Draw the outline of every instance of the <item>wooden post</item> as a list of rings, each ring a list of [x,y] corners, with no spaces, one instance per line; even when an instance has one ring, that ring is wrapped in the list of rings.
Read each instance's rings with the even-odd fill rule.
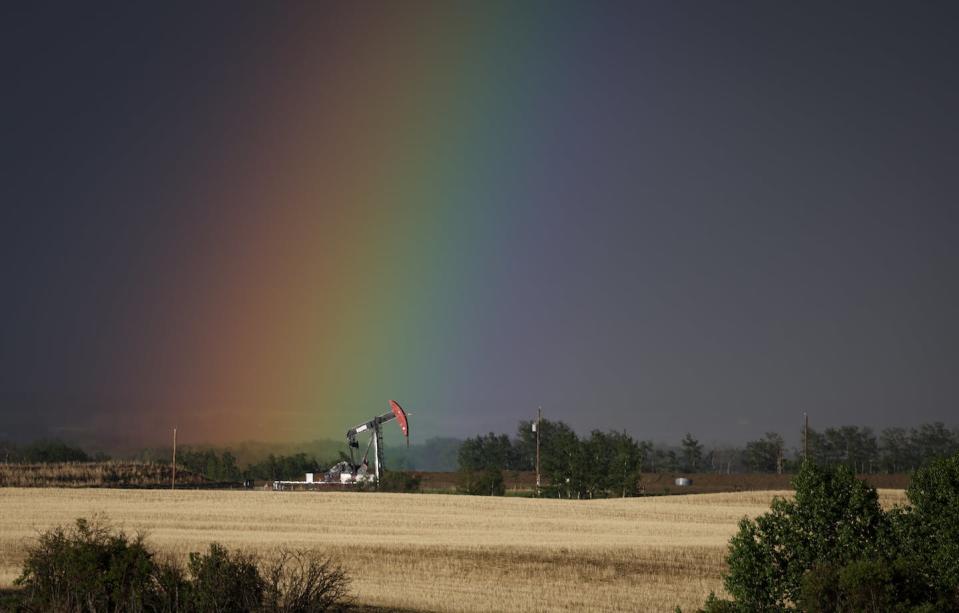
[[[173,429],[173,442],[172,465],[172,471],[171,490],[175,490],[176,468],[176,426]]]

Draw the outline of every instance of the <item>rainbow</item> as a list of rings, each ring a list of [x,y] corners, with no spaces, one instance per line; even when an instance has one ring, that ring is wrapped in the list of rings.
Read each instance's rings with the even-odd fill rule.
[[[144,330],[130,338],[144,359],[114,371],[150,368],[157,376],[138,374],[133,380],[150,381],[140,429],[144,436],[175,421],[185,441],[336,439],[355,422],[385,410],[388,398],[395,398],[436,433],[467,404],[449,400],[473,397],[488,381],[477,380],[471,350],[500,315],[494,297],[510,290],[503,281],[524,224],[530,223],[529,185],[537,181],[535,161],[548,145],[547,101],[537,93],[544,42],[536,26],[545,16],[535,4],[507,14],[505,4],[470,10],[458,5],[410,12],[405,5],[368,6],[290,5],[282,25],[253,38],[249,57],[228,68],[219,97],[204,104],[210,132],[199,136],[200,150],[191,154],[182,196],[189,203],[180,234],[164,238],[176,264],[157,273],[131,327]]]

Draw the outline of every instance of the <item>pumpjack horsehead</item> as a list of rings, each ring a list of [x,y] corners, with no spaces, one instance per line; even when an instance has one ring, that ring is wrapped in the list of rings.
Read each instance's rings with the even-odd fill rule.
[[[379,480],[385,467],[383,453],[382,425],[396,419],[406,439],[407,447],[409,446],[409,422],[408,415],[400,405],[394,400],[390,400],[389,405],[391,410],[366,422],[348,430],[346,434],[350,453],[350,471],[352,475],[352,481],[375,480]],[[354,460],[354,449],[359,449],[357,435],[370,430],[370,439],[361,462],[357,464]],[[373,474],[369,476],[369,466],[368,462],[371,446],[373,451]]]

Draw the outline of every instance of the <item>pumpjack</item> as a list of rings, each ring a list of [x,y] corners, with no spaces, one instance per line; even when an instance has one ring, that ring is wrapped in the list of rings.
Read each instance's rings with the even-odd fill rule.
[[[353,483],[379,480],[385,467],[383,453],[382,425],[395,419],[399,424],[409,447],[409,424],[408,415],[395,400],[390,400],[389,404],[391,411],[375,417],[368,421],[348,430],[346,434],[350,457],[349,461],[343,461],[336,464],[325,474],[324,481],[328,482]],[[365,452],[362,459],[358,464],[355,460],[354,449],[359,449],[358,435],[370,431],[370,438]],[[369,470],[369,458],[371,447],[373,452],[373,474]]]

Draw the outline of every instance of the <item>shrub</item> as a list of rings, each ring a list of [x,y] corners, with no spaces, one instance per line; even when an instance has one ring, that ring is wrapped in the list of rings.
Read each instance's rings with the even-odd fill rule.
[[[122,532],[115,533],[102,522],[78,519],[71,529],[58,527],[41,534],[36,545],[29,549],[23,571],[15,583],[24,588],[23,594],[0,599],[3,611],[10,600],[17,610],[59,611],[64,613],[98,611],[188,613],[263,611],[306,613],[343,609],[352,602],[348,591],[350,580],[345,571],[331,559],[321,557],[315,552],[280,551],[272,562],[266,563],[257,555],[230,551],[214,542],[205,553],[190,553],[187,571],[172,557],[158,557],[146,547],[143,536],[130,539]]]
[[[174,613],[181,610],[187,611],[191,602],[191,583],[187,580],[184,568],[174,556],[169,555],[154,556],[154,578],[156,590],[156,611],[160,613]]]
[[[266,572],[264,606],[264,610],[291,613],[308,613],[339,610],[353,602],[348,591],[350,580],[345,571],[330,558],[324,558],[315,552],[281,551]]]
[[[231,553],[219,544],[211,543],[206,554],[192,552],[189,557],[188,567],[191,580],[191,602],[198,611],[226,611],[245,612],[257,610],[262,602],[265,583],[258,570],[258,560],[255,555],[238,552]]]
[[[145,546],[141,534],[130,540],[122,531],[115,534],[101,522],[78,519],[71,529],[55,528],[40,535],[37,544],[28,550],[22,573],[15,583],[26,589],[28,603],[43,610],[82,611],[140,611],[154,607],[159,600],[153,577],[154,564],[153,555]]]

